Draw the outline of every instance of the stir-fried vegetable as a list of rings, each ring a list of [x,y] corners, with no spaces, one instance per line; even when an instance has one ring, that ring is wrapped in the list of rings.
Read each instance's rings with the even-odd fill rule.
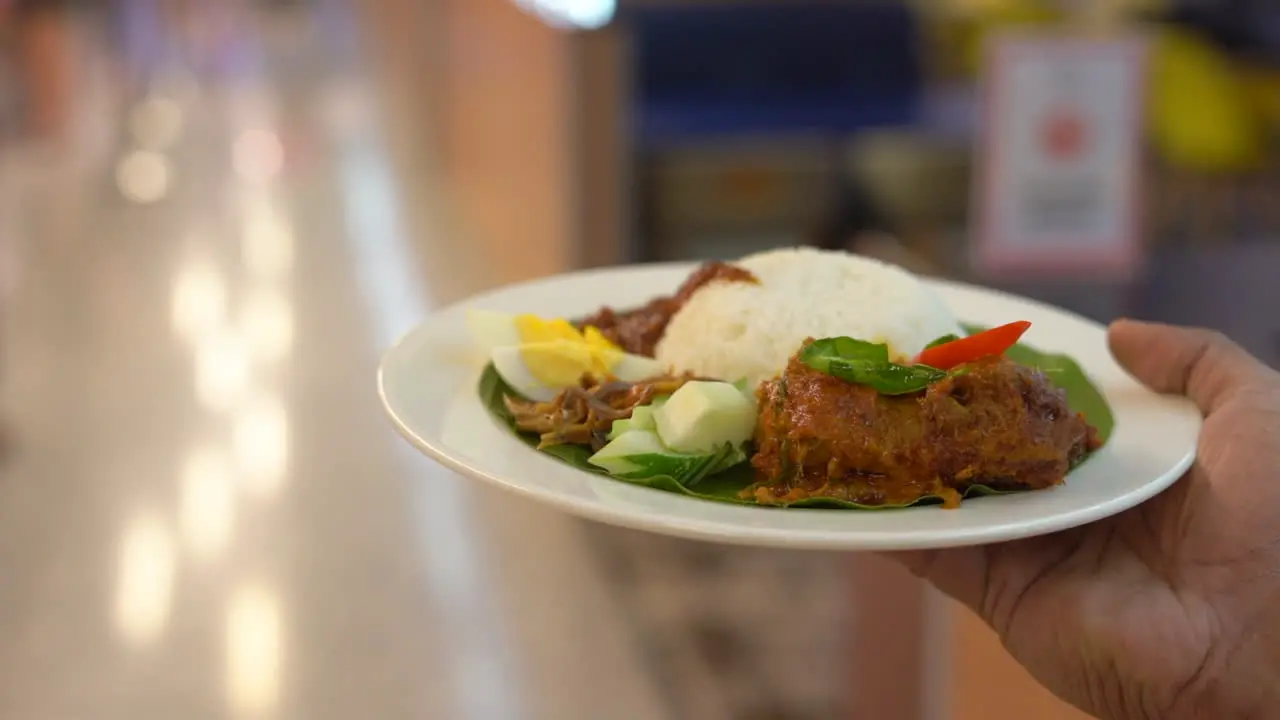
[[[915,360],[917,364],[945,370],[989,356],[1001,355],[1014,346],[1030,327],[1031,323],[1027,321],[1018,321],[986,330],[963,338],[955,338],[949,335],[949,341],[943,342],[936,341],[920,353]]]

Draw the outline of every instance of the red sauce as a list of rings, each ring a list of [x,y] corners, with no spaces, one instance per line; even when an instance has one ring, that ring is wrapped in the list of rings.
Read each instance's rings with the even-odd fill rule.
[[[1081,416],[1070,412],[1064,391],[1054,386],[1042,373],[1001,358],[986,358],[916,394],[887,397],[868,387],[850,384],[810,368],[794,357],[782,377],[762,384],[758,391],[760,410],[753,463],[761,480],[743,494],[763,504],[784,504],[810,497],[832,497],[871,506],[908,504],[929,495],[943,498],[946,505],[954,508],[971,485],[978,484],[1001,490],[1039,489],[1061,484],[1070,468],[1098,445],[1096,433]]]

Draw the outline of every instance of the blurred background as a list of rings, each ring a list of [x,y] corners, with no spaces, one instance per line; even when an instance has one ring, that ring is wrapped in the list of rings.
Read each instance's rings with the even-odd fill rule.
[[[852,249],[931,273],[1016,290],[1105,321],[1122,314],[1219,327],[1273,364],[1280,364],[1280,242],[1280,6],[1268,0],[787,0],[0,0],[0,718],[151,718],[960,719],[1080,717],[1038,688],[968,614],[876,558],[727,548],[602,528],[464,482],[409,450],[383,422],[372,384],[380,352],[433,308],[503,283],[594,265],[723,257],[797,243]],[[1005,81],[991,49],[1009,37],[1141,44],[1125,121],[1091,129],[1125,144],[1090,158],[1084,188],[1133,187],[1112,211],[1129,230],[1109,241],[1122,265],[1077,263],[1071,247],[1035,268],[1009,272],[979,251],[989,230],[972,209],[1016,204],[1026,165],[990,171],[1031,107]],[[1034,202],[1089,216],[1076,186],[1050,185]],[[1082,142],[1079,126],[1059,123],[1047,148],[1068,153]],[[1086,81],[1073,102],[1087,110],[1115,100]]]

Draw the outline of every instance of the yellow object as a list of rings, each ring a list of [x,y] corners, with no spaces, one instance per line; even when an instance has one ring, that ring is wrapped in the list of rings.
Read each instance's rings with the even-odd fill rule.
[[[614,343],[607,339],[599,329],[593,326],[587,326],[584,330],[583,334],[585,342],[592,347],[608,350],[620,350]]]
[[[582,334],[568,321],[564,319],[545,320],[535,315],[529,314],[523,314],[515,316],[515,327],[522,343],[536,343],[557,340],[565,340],[577,342],[585,342]]]
[[[1248,94],[1237,70],[1223,53],[1194,33],[1181,30],[1167,30],[1156,39],[1152,53],[1149,122],[1154,146],[1168,162],[1181,168],[1200,171],[1235,171],[1250,168],[1264,159],[1266,138],[1259,116],[1251,108]]]
[[[520,352],[525,365],[536,380],[544,386],[550,388],[563,388],[576,385],[585,374],[609,371],[609,364],[599,351],[584,342],[576,342],[562,339],[545,342],[537,342],[520,345]]]
[[[627,381],[634,382],[663,374],[666,370],[655,359],[628,354],[615,348],[605,348],[591,345],[586,342],[560,339],[549,341],[493,348],[490,357],[496,371],[505,382],[523,396],[535,400],[550,400],[566,388],[577,386],[584,375],[589,374],[597,378],[612,377]]]
[[[532,314],[515,315],[486,310],[470,309],[466,319],[474,343],[487,354],[500,377],[522,396],[535,400],[551,400],[563,389],[578,385],[585,374],[601,378],[610,376],[633,382],[663,374],[666,370],[655,360],[626,353],[594,326],[580,331],[566,319],[545,319]]]
[[[1023,0],[987,0],[965,9],[969,12],[962,33],[962,61],[968,73],[977,73],[982,67],[986,41],[991,34],[1000,30],[1023,27],[1052,27],[1060,24],[1066,19],[1062,12],[1046,3]]]
[[[473,341],[486,352],[498,347],[563,340],[578,343],[582,343],[604,350],[620,350],[617,346],[606,338],[597,328],[589,327],[582,333],[569,321],[561,318],[545,319],[533,314],[521,314],[515,315],[488,310],[468,309],[466,321]]]
[[[545,320],[531,314],[523,314],[515,317],[515,324],[521,342],[520,346],[525,363],[537,380],[550,387],[564,387],[575,384],[587,373],[602,376],[608,374],[625,354],[596,327],[587,327],[582,333],[566,319]]]

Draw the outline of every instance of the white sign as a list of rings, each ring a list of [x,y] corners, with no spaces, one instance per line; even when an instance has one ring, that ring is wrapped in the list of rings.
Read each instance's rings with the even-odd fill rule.
[[[979,182],[976,195],[974,259],[979,271],[992,275],[1029,274],[1128,276],[1141,263],[1142,125],[1146,47],[1140,39],[1010,38],[994,39],[985,76]]]

